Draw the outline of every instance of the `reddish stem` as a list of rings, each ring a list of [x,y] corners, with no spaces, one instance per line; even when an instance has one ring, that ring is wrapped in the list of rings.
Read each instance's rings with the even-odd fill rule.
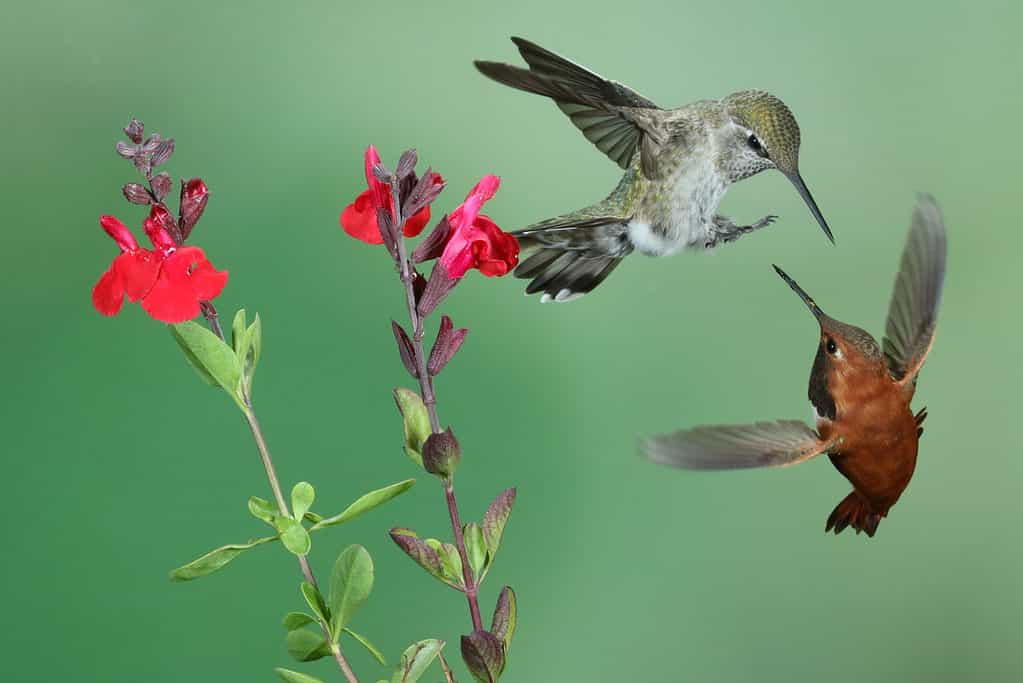
[[[441,433],[441,429],[436,407],[436,400],[432,378],[427,368],[427,357],[423,346],[424,320],[418,313],[413,284],[413,268],[407,256],[403,230],[404,225],[397,178],[390,183],[394,210],[394,220],[396,236],[396,248],[401,280],[405,289],[408,312],[413,331],[412,341],[418,379],[424,403],[427,409],[433,433]],[[444,478],[444,486],[448,509],[456,546],[461,560],[466,597],[475,630],[482,630],[482,624],[478,602],[478,589],[469,564],[452,478]]]

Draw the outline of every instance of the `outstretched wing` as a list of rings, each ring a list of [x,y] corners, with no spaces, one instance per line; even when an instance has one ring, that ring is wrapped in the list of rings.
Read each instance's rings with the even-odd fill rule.
[[[915,209],[889,309],[883,348],[891,375],[903,385],[914,381],[927,356],[933,342],[946,269],[946,237],[942,214],[933,197],[921,194]]]
[[[720,470],[787,466],[797,464],[829,450],[837,444],[837,439],[826,442],[800,420],[783,420],[774,422],[761,422],[748,425],[702,426],[669,434],[650,437],[641,442],[641,448],[646,457],[659,464],[686,469],[705,470]]]
[[[551,98],[588,139],[622,168],[628,168],[637,149],[641,149],[641,165],[645,176],[652,177],[656,174],[656,158],[667,137],[663,124],[663,111],[651,101],[623,85],[606,79],[571,61],[522,38],[512,37],[529,69],[497,62],[475,61],[476,68],[489,78],[511,87]]]

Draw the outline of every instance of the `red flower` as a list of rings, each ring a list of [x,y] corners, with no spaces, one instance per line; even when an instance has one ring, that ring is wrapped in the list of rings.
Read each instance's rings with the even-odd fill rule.
[[[440,259],[451,279],[460,279],[469,269],[476,268],[485,276],[501,276],[506,274],[518,264],[519,245],[515,237],[502,231],[490,218],[479,213],[484,203],[494,196],[501,180],[495,175],[487,175],[470,192],[465,201],[451,213],[448,219],[451,227],[450,235]]]
[[[129,229],[117,218],[105,215],[100,217],[100,225],[116,241],[122,252],[98,281],[93,290],[93,303],[98,312],[109,317],[118,313],[126,296],[130,302],[140,301],[143,309],[153,318],[168,323],[177,323],[194,318],[200,311],[199,302],[211,300],[220,294],[227,282],[228,271],[217,271],[207,259],[201,248],[190,246],[176,246],[168,231],[160,224],[168,218],[166,210],[159,206],[154,206],[150,216],[144,220],[144,228],[154,247],[150,250],[140,247]]]
[[[389,185],[376,179],[373,174],[373,167],[381,161],[375,148],[371,144],[365,152],[365,172],[368,189],[357,196],[355,200],[345,208],[340,217],[341,227],[351,236],[370,244],[383,244],[377,220],[377,209],[384,209],[394,215],[394,206]],[[406,220],[403,231],[406,237],[416,237],[430,221],[430,208],[427,206]],[[439,174],[434,182],[444,183]]]

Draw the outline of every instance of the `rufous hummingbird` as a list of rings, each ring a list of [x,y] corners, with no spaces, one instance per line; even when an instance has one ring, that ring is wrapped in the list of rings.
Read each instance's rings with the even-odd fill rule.
[[[800,421],[763,422],[738,426],[706,426],[648,438],[641,443],[646,456],[657,463],[686,469],[709,470],[789,466],[827,452],[833,465],[853,485],[853,491],[840,502],[827,519],[825,530],[839,533],[848,526],[873,536],[881,519],[897,501],[913,476],[926,408],[914,414],[910,407],[919,373],[933,343],[946,265],[946,239],[942,216],[932,197],[923,195],[916,206],[889,308],[885,334],[881,347],[867,331],[827,316],[805,291],[776,265],[777,274],[804,300],[820,326],[820,339],[810,376],[808,394],[816,419],[816,432]]]
[[[530,280],[525,293],[543,292],[541,301],[569,301],[593,290],[633,249],[649,256],[669,255],[683,249],[710,249],[771,224],[775,217],[769,215],[749,225],[739,225],[716,211],[729,185],[771,168],[781,171],[793,184],[832,243],[833,235],[799,172],[800,130],[793,115],[781,99],[757,89],[737,92],[718,100],[702,100],[673,109],[663,109],[624,85],[608,79],[522,38],[512,38],[529,69],[490,61],[475,61],[477,69],[490,78],[511,87],[551,98],[590,141],[626,171],[617,187],[606,199],[585,208],[546,220],[514,233],[523,248],[534,251],[515,268],[516,277]]]

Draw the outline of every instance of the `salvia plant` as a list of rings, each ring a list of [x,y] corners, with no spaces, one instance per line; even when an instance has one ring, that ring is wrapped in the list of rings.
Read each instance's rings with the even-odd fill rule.
[[[367,636],[354,629],[355,618],[371,594],[374,582],[374,563],[366,548],[352,543],[338,555],[327,582],[318,581],[309,559],[314,534],[341,525],[409,491],[416,481],[410,478],[368,492],[334,515],[315,512],[316,488],[304,480],[293,485],[286,497],[254,407],[252,383],[263,353],[262,321],[257,313],[250,321],[245,309],[237,311],[226,334],[213,301],[227,285],[229,272],[216,269],[201,248],[189,242],[209,200],[209,190],[201,178],[181,180],[177,213],[166,202],[175,185],[168,173],[157,170],[174,154],[175,141],[155,133],[146,137],[142,122],[133,118],[124,130],[129,141],[116,143],[117,154],[132,163],[142,179],[122,186],[129,203],[149,208],[142,225],[153,249],[142,247],[125,223],[104,214],[99,222],[121,250],[93,289],[93,304],[102,315],[116,315],[126,300],[138,303],[151,318],[167,324],[183,355],[204,382],[225,392],[234,401],[250,427],[270,488],[271,500],[253,496],[247,501],[250,515],[268,527],[267,534],[216,548],[170,572],[171,580],[184,583],[217,572],[240,556],[260,546],[278,545],[295,557],[301,573],[298,592],[305,606],[282,617],[288,654],[301,663],[331,657],[348,683],[359,681],[343,651],[350,645],[365,647],[384,668],[389,661]],[[395,264],[407,306],[408,322],[390,321],[399,359],[419,389],[394,388],[405,454],[440,483],[451,524],[451,539],[423,538],[411,528],[393,528],[388,532],[399,550],[439,582],[465,595],[472,629],[460,639],[460,654],[474,681],[495,683],[505,670],[518,615],[515,592],[507,585],[498,592],[489,625],[481,617],[480,590],[494,561],[515,500],[514,487],[499,493],[479,521],[463,522],[455,491],[455,474],[462,460],[462,449],[452,428],[440,426],[434,380],[456,355],[469,333],[442,314],[428,351],[425,332],[434,313],[471,269],[490,277],[506,275],[518,262],[518,243],[480,210],[499,188],[499,177],[488,175],[412,249],[406,239],[418,236],[430,222],[431,207],[446,185],[442,177],[431,169],[418,176],[416,151],[404,151],[392,172],[371,145],[364,155],[367,189],[342,211],[339,222],[347,234],[369,244],[383,245]],[[429,638],[410,644],[389,668],[391,683],[415,683],[436,661],[448,683],[456,681],[440,639]],[[299,671],[278,667],[277,676],[290,683],[316,683],[319,679]],[[432,261],[429,277],[419,270]],[[201,315],[206,325],[193,321]]]

